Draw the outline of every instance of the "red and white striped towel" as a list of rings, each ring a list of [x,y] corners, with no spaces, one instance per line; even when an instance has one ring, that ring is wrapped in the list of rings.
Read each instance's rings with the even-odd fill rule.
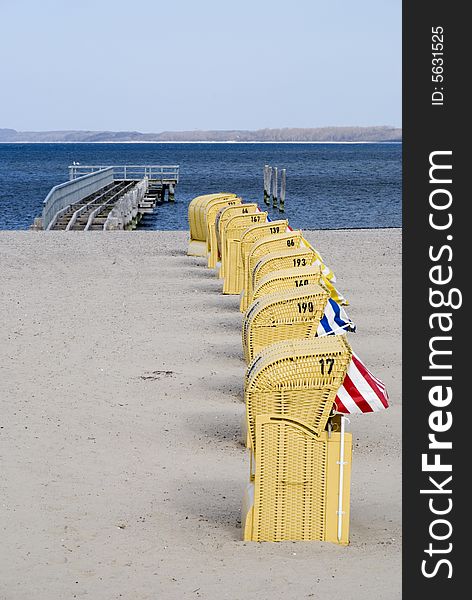
[[[337,412],[347,414],[376,412],[388,408],[389,404],[388,394],[385,385],[369,371],[357,355],[353,353],[350,365],[342,385],[338,390],[335,402]]]

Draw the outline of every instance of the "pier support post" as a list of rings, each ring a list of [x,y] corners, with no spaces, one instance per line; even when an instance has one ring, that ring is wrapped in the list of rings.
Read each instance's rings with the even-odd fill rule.
[[[274,166],[273,171],[273,175],[272,180],[273,178],[272,197],[272,203],[273,207],[277,207],[278,203],[278,168]]]
[[[44,229],[43,225],[43,221],[42,217],[36,217],[34,220],[33,224],[31,227],[31,229],[35,231],[39,231]]]
[[[286,170],[285,168],[281,170],[281,185],[280,194],[279,211],[284,213],[285,207],[286,185]]]
[[[170,202],[174,202],[175,200],[175,188],[174,184],[170,183],[168,187],[168,201]]]

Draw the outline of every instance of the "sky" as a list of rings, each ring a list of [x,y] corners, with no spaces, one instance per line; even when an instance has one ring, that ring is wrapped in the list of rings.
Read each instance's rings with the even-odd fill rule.
[[[386,125],[401,126],[401,0],[165,0],[0,0],[0,127],[34,131],[72,129],[156,132],[174,130]]]

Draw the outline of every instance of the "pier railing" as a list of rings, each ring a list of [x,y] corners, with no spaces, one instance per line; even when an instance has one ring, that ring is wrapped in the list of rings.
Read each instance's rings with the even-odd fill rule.
[[[149,180],[163,183],[176,184],[179,180],[179,165],[83,165],[71,165],[69,168],[69,179],[73,180],[84,175],[105,169],[111,168],[113,171],[113,176],[115,180],[143,180],[146,176]]]
[[[53,187],[47,196],[43,203],[43,212],[42,214],[43,228],[47,229],[49,225],[57,214],[71,204],[78,202],[93,193],[114,182],[114,175],[112,167],[103,167],[91,172],[78,176],[65,183]]]

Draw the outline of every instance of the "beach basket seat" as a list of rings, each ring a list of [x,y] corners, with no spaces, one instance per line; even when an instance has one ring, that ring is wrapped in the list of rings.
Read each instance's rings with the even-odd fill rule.
[[[348,433],[330,432],[324,431],[319,433],[302,420],[270,414],[256,416],[255,428],[257,440],[254,481],[248,484],[243,502],[242,525],[244,540],[260,542],[267,541],[312,540],[349,544],[350,480],[352,457],[352,435]],[[344,454],[341,466],[341,442],[343,438]],[[340,495],[342,512],[338,513]],[[339,477],[342,466],[343,478]]]
[[[225,227],[221,233],[222,264],[224,269],[224,273],[223,294],[239,294],[242,286],[242,281],[240,281],[242,274],[236,267],[240,258],[240,238],[245,231],[252,226],[267,222],[268,212],[256,212],[252,214],[246,214],[234,216],[227,222]]]
[[[293,249],[286,249],[280,252],[273,252],[261,257],[252,270],[252,289],[255,289],[263,278],[275,271],[288,268],[301,269],[308,266],[315,266],[320,263],[316,254],[311,248],[301,247]]]
[[[242,205],[242,199],[239,197],[230,197],[232,198],[218,199],[210,203],[207,207],[203,216],[204,222],[206,225],[207,234],[206,238],[207,244],[208,267],[213,269],[216,265],[217,246],[216,231],[216,218],[219,211],[223,208],[228,206],[230,207]],[[212,246],[214,250],[212,251]]]
[[[242,259],[242,263],[244,282],[244,286],[241,293],[240,308],[241,312],[244,312],[252,301],[252,273],[255,266],[262,257],[273,252],[282,251],[289,249],[299,248],[302,242],[302,233],[299,231],[287,231],[284,233],[279,233],[264,237],[256,241],[245,249],[245,254],[241,244]],[[243,244],[244,236],[241,240]]]
[[[263,296],[252,303],[244,318],[242,326],[242,342],[245,360],[248,364],[263,348],[275,342],[284,340],[309,338],[315,336],[329,298],[329,291],[323,286],[318,283],[301,288],[278,291]]]
[[[203,214],[209,204],[216,199],[232,198],[236,198],[236,194],[221,192],[199,196],[195,198],[189,203],[188,216],[190,232],[190,239],[187,254],[193,256],[206,256],[207,249],[206,242],[206,228],[203,221]]]
[[[257,446],[255,420],[257,415],[268,414],[300,419],[319,435],[324,431],[333,408],[337,392],[344,380],[352,356],[352,352],[345,335],[295,339],[277,342],[266,347],[255,357],[248,367],[245,378],[244,393],[246,407],[247,427],[251,447],[254,451]]]
[[[318,284],[321,280],[321,265],[306,266],[308,267],[283,269],[271,272],[260,280],[257,286],[253,291],[252,302],[264,295],[272,292],[293,289],[298,289],[308,285]]]
[[[221,246],[221,231],[225,228],[226,224],[233,216],[237,216],[250,214],[254,214],[258,209],[257,203],[240,203],[242,204],[231,206],[226,206],[220,209],[216,215],[215,224],[216,247],[213,246],[213,242],[212,240],[211,254],[212,256],[211,261],[214,267],[220,262],[220,267],[218,273],[219,278],[223,278],[221,255],[222,257]],[[210,265],[210,258],[209,260],[209,267]]]

